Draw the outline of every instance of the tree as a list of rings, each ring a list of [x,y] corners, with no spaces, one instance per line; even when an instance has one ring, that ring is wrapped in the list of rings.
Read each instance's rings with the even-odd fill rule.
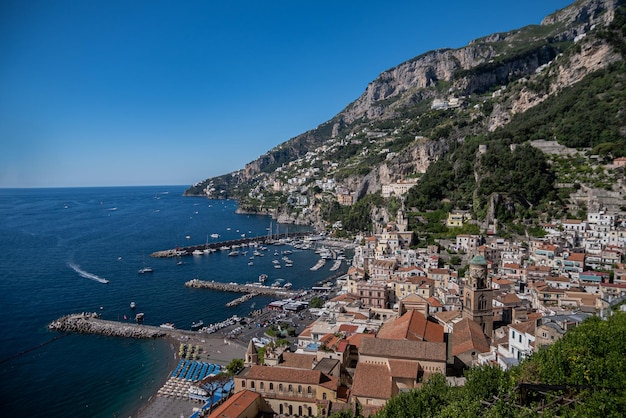
[[[229,375],[232,376],[236,374],[241,370],[243,369],[244,365],[244,361],[245,360],[236,358],[231,360],[229,364],[226,366],[226,370],[227,370]]]

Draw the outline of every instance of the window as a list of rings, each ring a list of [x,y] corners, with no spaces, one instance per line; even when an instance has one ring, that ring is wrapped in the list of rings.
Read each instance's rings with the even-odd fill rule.
[[[292,392],[293,390],[293,388],[291,384],[289,384],[288,389],[289,392]]]
[[[307,391],[307,393],[311,394],[312,393],[312,389],[311,386],[308,386]]]
[[[519,338],[519,342],[522,343],[522,336],[520,333],[518,340]]]
[[[264,382],[260,382],[260,389],[263,390],[264,390]]]
[[[322,396],[324,401],[325,400],[327,399],[327,395],[326,392],[323,392]]]
[[[255,387],[255,382],[253,381],[251,381],[250,386],[250,388],[254,389]]]
[[[269,390],[272,391],[274,390],[273,383],[269,383]]]
[[[300,385],[298,385],[298,393],[302,393],[302,386]]]
[[[283,386],[281,382],[279,385],[279,391],[283,391]]]
[[[242,387],[244,387],[245,389],[246,385],[246,381],[244,380],[242,380]]]

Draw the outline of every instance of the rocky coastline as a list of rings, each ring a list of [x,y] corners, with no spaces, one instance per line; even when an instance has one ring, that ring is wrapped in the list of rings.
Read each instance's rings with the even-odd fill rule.
[[[48,329],[55,331],[80,333],[87,334],[95,334],[107,336],[143,339],[151,339],[164,337],[168,334],[160,328],[136,324],[126,324],[118,322],[101,320],[97,313],[79,313],[64,316],[52,322],[48,325]]]

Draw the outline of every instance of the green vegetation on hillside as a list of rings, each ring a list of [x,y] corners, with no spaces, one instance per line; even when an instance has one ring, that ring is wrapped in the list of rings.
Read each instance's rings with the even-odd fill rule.
[[[626,363],[622,360],[626,352],[626,313],[617,313],[606,321],[593,317],[569,332],[560,340],[536,353],[516,367],[505,372],[496,367],[484,366],[466,370],[466,386],[450,387],[442,375],[434,375],[421,388],[395,396],[376,414],[376,418],[407,417],[478,417],[623,417],[626,413]],[[347,418],[356,415],[344,412],[333,416]]]

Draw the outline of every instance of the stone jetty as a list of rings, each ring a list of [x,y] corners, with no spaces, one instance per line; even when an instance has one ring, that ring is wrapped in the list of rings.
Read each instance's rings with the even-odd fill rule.
[[[277,241],[273,236],[258,236],[256,237],[243,238],[225,241],[207,243],[198,245],[179,247],[172,249],[156,251],[151,254],[150,257],[161,258],[178,257],[192,255],[194,250],[217,250],[221,248],[243,247],[256,246],[263,244],[271,244]],[[311,235],[311,232],[298,232],[281,235],[281,238],[286,239],[303,238]]]
[[[80,313],[63,316],[47,325],[50,330],[90,334],[95,334],[107,336],[143,339],[159,338],[168,335],[163,329],[157,327],[100,320],[98,313]]]
[[[252,298],[258,294],[256,293],[249,293],[242,296],[240,297],[231,301],[226,304],[226,307],[233,307],[245,302],[246,301]]]
[[[212,281],[204,281],[197,279],[193,279],[185,283],[186,287],[207,289],[238,293],[249,293],[257,295],[274,296],[287,298],[296,296],[299,293],[296,291],[292,291],[282,288],[271,287],[254,284],[248,284],[224,283]]]

